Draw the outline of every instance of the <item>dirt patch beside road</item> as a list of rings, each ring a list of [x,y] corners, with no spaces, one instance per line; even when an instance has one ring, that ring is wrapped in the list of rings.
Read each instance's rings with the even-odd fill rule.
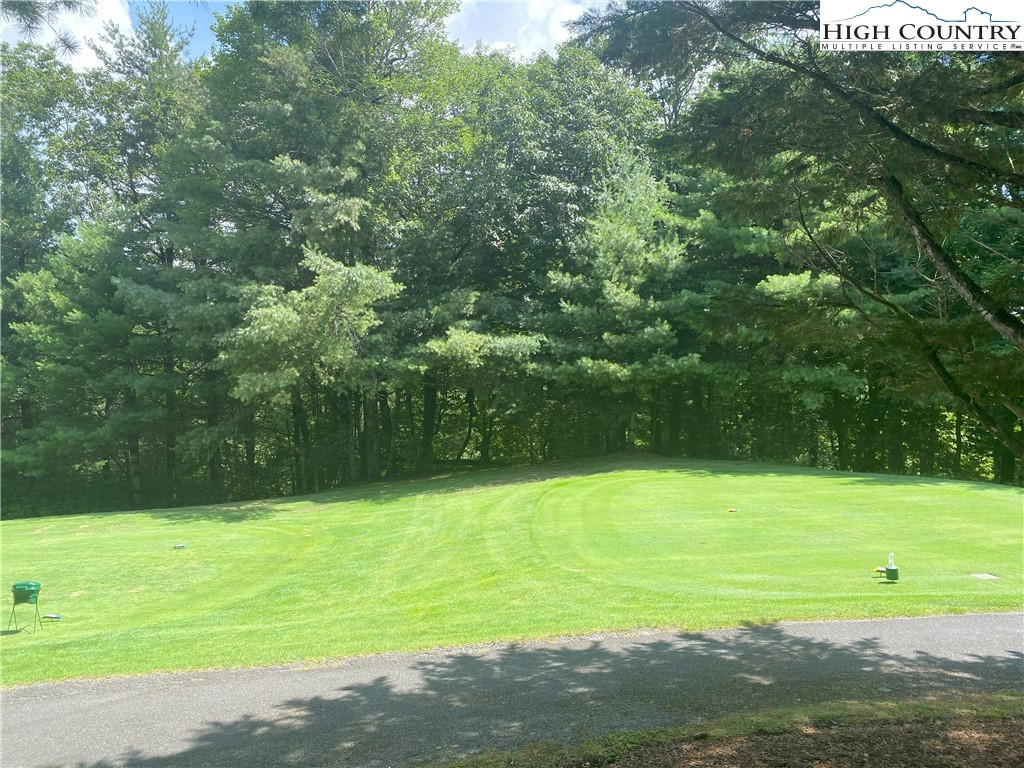
[[[841,725],[826,723],[813,724],[796,731],[777,734],[757,734],[721,741],[698,739],[643,748],[609,765],[619,768],[824,768],[851,768],[855,766],[899,768],[1017,768],[1024,764],[1024,717],[1014,716],[997,719],[967,715],[946,720],[899,723],[872,721]],[[585,768],[589,763],[579,763],[577,768]]]

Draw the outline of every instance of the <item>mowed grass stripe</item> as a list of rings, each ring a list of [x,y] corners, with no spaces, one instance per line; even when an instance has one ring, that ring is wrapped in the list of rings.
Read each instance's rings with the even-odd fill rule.
[[[42,582],[41,611],[64,616],[35,634],[9,634],[3,637],[3,684],[88,676],[284,663],[390,651],[641,627],[707,628],[790,619],[857,618],[1021,609],[1024,590],[1024,498],[1018,489],[979,484],[836,473],[735,463],[693,463],[641,459],[597,461],[544,470],[506,470],[326,493],[307,498],[209,507],[3,522],[4,629],[11,609],[10,583],[28,579]],[[902,579],[892,585],[872,577],[872,567],[885,564],[888,551],[895,551]],[[999,579],[979,581],[971,573],[993,573]]]
[[[964,569],[991,563],[991,544],[1020,540],[1020,495],[1011,491],[1004,535],[990,538],[992,521],[979,498],[969,497],[966,507],[947,500],[962,488],[950,487],[942,494],[913,492],[909,483],[879,481],[896,488],[890,496],[879,498],[877,492],[854,492],[847,477],[836,475],[810,487],[806,476],[773,477],[771,496],[761,496],[762,485],[756,478],[727,476],[713,481],[716,487],[703,489],[713,479],[703,475],[689,485],[692,496],[676,497],[676,482],[644,482],[645,498],[630,503],[630,473],[623,473],[605,483],[604,503],[590,506],[592,527],[603,534],[581,541],[592,549],[577,559],[605,562],[605,572],[622,573],[620,565],[627,551],[635,567],[617,580],[645,588],[652,598],[666,591],[676,604],[687,597],[740,600],[748,606],[747,621],[860,615],[862,610],[888,610],[889,600],[865,601],[862,565],[866,562],[885,564],[885,548],[897,550],[915,575],[911,587],[904,578],[894,606],[904,605],[907,591],[919,598],[935,597],[935,610],[943,610],[944,600],[959,601],[958,591],[981,593],[976,584],[964,585]],[[701,616],[700,607],[680,618],[680,623],[713,621],[715,616]],[[916,525],[906,525],[911,516],[921,516]],[[827,594],[835,605],[822,604]]]

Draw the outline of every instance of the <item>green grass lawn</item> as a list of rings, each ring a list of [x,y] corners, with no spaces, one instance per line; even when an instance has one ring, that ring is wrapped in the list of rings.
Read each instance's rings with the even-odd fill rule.
[[[495,470],[445,478],[378,485],[296,499],[181,509],[8,521],[2,523],[3,629],[11,611],[10,584],[24,579],[42,582],[41,611],[63,616],[35,633],[4,633],[2,650],[4,685],[65,678],[280,663],[480,642],[643,627],[707,628],[781,620],[872,617],[1020,610],[1024,591],[1024,497],[1019,489],[973,483],[837,473],[737,463],[701,463],[642,458],[606,460],[529,470]],[[893,550],[902,577],[896,584],[873,577]],[[973,573],[993,573],[998,579],[974,579]],[[29,609],[19,605],[19,622],[27,621]]]

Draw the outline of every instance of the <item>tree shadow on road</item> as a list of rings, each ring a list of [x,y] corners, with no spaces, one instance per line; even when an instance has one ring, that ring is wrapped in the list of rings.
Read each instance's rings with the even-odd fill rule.
[[[190,736],[188,747],[168,756],[130,750],[97,763],[79,763],[80,768],[167,768],[185,766],[401,766],[448,760],[494,748],[507,749],[543,739],[567,744],[612,732],[687,725],[730,714],[843,700],[882,701],[945,693],[970,694],[1021,688],[1023,654],[945,658],[918,651],[898,656],[883,650],[880,639],[832,643],[801,635],[799,625],[747,627],[726,633],[690,633],[671,636],[640,635],[560,641],[545,645],[517,645],[394,657],[395,666],[357,685],[326,685],[321,696],[292,698],[278,705],[274,718],[245,717],[229,722],[210,722]],[[343,663],[334,668],[293,671],[297,674],[342,675]]]

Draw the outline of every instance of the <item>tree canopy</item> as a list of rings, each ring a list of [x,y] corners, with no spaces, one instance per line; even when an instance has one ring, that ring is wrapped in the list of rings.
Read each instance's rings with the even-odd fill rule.
[[[580,20],[575,41],[524,61],[490,50],[462,51],[444,35],[451,1],[253,2],[232,6],[217,20],[213,55],[189,60],[187,38],[157,2],[144,11],[132,36],[109,27],[97,69],[76,74],[49,48],[28,42],[2,47],[3,343],[3,496],[8,516],[169,505],[297,493],[462,465],[545,461],[628,450],[1018,482],[1024,460],[1024,176],[1024,57],[1014,53],[826,53],[816,45],[816,2],[615,3]],[[60,4],[42,4],[21,22],[29,34]],[[7,15],[32,4],[3,3]]]

